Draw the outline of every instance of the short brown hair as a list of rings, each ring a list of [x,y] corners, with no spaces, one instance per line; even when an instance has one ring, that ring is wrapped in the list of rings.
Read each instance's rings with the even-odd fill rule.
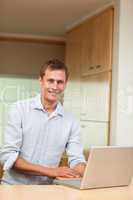
[[[66,79],[67,80],[69,75],[68,72],[68,70],[65,64],[61,61],[57,59],[51,59],[49,60],[41,67],[40,72],[40,76],[42,79],[45,74],[46,69],[48,69],[48,68],[52,70],[61,70],[65,71]]]

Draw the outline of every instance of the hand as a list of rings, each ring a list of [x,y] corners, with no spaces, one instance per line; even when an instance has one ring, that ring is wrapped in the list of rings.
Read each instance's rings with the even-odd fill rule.
[[[79,178],[80,176],[80,174],[76,171],[73,169],[71,169],[67,167],[60,167],[56,168],[50,168],[49,171],[48,176],[51,177],[57,177],[72,178]]]
[[[76,165],[73,169],[74,170],[79,174],[80,174],[80,177],[84,177],[83,176],[86,166],[86,164],[84,163],[80,163]]]

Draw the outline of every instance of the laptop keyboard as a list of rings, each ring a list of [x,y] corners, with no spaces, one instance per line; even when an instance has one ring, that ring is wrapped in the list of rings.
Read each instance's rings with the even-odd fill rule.
[[[78,187],[79,188],[81,184],[81,179],[67,179],[63,180],[58,180],[54,181],[55,184],[59,184],[71,186]]]

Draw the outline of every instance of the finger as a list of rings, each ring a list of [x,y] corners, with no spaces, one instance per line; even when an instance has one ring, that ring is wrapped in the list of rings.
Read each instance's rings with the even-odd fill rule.
[[[76,170],[71,169],[70,173],[74,175],[72,176],[79,177],[80,177],[80,176],[79,172],[75,171]]]
[[[80,177],[79,174],[76,173],[72,171],[68,171],[67,173],[66,171],[66,175],[70,177],[76,178]]]
[[[75,176],[68,174],[64,177],[69,178],[77,178]]]

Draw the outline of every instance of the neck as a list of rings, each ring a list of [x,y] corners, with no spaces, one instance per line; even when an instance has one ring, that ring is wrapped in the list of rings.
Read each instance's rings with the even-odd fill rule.
[[[50,102],[42,98],[41,97],[41,102],[43,106],[43,107],[48,113],[52,113],[56,108],[57,104],[57,102],[52,103],[54,102]]]

